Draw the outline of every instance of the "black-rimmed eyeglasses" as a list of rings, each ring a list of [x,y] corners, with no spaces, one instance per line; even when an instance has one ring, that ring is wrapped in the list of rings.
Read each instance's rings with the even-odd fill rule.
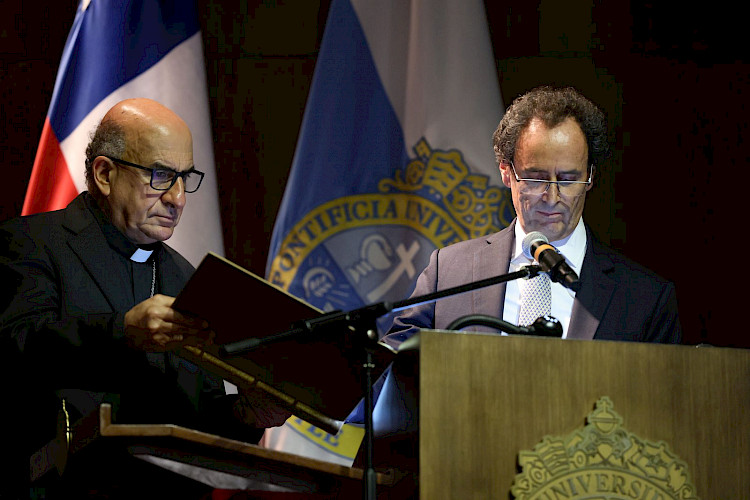
[[[185,192],[192,193],[198,190],[205,174],[193,168],[185,171],[177,171],[169,168],[163,167],[150,168],[110,156],[102,155],[112,161],[112,162],[136,168],[150,172],[150,185],[153,189],[161,191],[166,191],[172,188],[178,178],[182,178],[185,188]]]

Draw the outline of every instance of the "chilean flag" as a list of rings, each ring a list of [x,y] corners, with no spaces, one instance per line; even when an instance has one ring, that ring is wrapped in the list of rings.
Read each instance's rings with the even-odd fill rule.
[[[189,195],[179,226],[168,243],[196,266],[208,251],[223,255],[223,240],[221,228],[202,40],[195,2],[180,0],[164,1],[150,0],[81,0],[63,52],[48,113],[42,133],[22,211],[23,215],[64,208],[77,194],[85,189],[85,150],[92,132],[108,109],[121,100],[134,97],[152,98],[175,111],[189,126],[193,134],[194,160],[196,168],[207,173],[198,192]]]

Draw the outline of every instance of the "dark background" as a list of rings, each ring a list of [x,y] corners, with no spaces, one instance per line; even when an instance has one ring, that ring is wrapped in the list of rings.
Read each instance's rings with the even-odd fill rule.
[[[704,342],[717,345],[750,347],[749,335],[742,315],[746,302],[742,231],[750,214],[746,206],[748,150],[742,142],[747,129],[748,47],[744,17],[736,8],[688,8],[689,2],[610,1],[538,2],[485,0],[504,104],[508,104],[519,94],[540,84],[574,85],[607,111],[616,152],[604,168],[586,204],[585,219],[600,239],[676,283],[686,344]],[[226,256],[260,275],[264,272],[271,232],[290,166],[330,0],[198,0],[205,50]],[[19,215],[65,41],[74,17],[77,1],[63,0],[42,6],[37,2],[0,2],[0,115],[5,120],[1,140],[0,220]],[[491,147],[491,130],[487,130],[487,145]]]

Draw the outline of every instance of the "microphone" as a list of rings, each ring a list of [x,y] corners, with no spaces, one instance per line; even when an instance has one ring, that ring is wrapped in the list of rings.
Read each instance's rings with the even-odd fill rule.
[[[511,334],[562,338],[563,333],[562,324],[555,318],[549,315],[540,316],[530,326],[517,326],[496,317],[479,314],[470,314],[458,318],[450,323],[445,330],[460,330],[468,326],[486,326],[500,330]]]
[[[528,234],[522,242],[522,249],[524,254],[527,258],[534,259],[538,262],[543,271],[548,273],[552,281],[559,283],[568,288],[577,292],[580,286],[579,277],[567,263],[563,255],[559,253],[555,247],[550,244],[548,238],[540,232],[535,231]]]

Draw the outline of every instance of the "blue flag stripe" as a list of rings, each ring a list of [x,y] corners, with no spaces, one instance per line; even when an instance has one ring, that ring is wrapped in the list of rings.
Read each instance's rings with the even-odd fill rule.
[[[391,176],[393,171],[405,165],[408,159],[400,124],[378,75],[363,32],[356,15],[349,2],[345,0],[336,0],[331,7],[289,179],[275,227],[270,252],[271,259],[275,256],[287,232],[310,210],[326,201],[353,194],[377,191],[377,185],[381,178]]]
[[[199,31],[199,25],[195,7],[181,2],[161,2],[156,0],[103,2],[92,0],[85,11],[80,6],[64,51],[49,113],[51,124],[59,141],[63,141],[93,108],[108,95],[152,66],[175,47]]]

